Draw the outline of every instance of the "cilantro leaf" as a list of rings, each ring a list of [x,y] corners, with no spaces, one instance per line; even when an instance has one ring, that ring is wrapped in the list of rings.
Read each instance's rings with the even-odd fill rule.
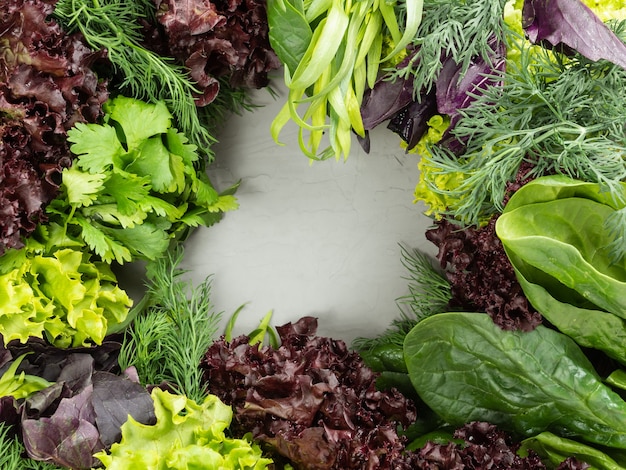
[[[160,101],[155,104],[144,102],[136,99],[123,96],[118,96],[114,100],[106,102],[104,106],[105,111],[109,113],[109,119],[114,121],[121,127],[128,150],[138,149],[145,140],[153,136],[167,132],[171,125],[171,121],[172,117],[164,102]]]
[[[117,136],[115,128],[107,125],[88,124],[78,123],[73,128],[68,131],[68,136],[67,140],[72,143],[70,150],[79,157],[76,163],[78,167],[91,173],[100,173],[110,169],[115,166],[120,168],[122,164],[121,159],[125,152]]]
[[[178,192],[182,192],[185,187],[184,164],[183,157],[171,153],[165,146],[160,136],[154,136],[144,141],[135,160],[127,167],[127,171],[135,172],[140,175],[149,175],[151,179],[152,185],[154,190],[161,193]]]
[[[99,194],[102,190],[104,185],[104,181],[106,177],[103,173],[86,173],[73,166],[63,170],[62,177],[62,184],[67,194],[67,200],[70,205],[75,206],[91,206],[97,199]]]

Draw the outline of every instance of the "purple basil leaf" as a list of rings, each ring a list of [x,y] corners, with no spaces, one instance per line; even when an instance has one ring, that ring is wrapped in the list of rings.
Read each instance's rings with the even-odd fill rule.
[[[69,398],[62,399],[53,415],[47,418],[33,419],[26,419],[22,421],[22,435],[27,454],[34,459],[54,463],[76,469],[90,469],[98,464],[97,459],[93,458],[93,454],[105,448],[100,440],[98,430],[94,424],[95,420],[95,412],[91,402],[93,386],[89,385],[79,393]]]
[[[436,100],[434,91],[422,96],[420,101],[414,101],[397,113],[390,121],[388,125],[389,129],[399,135],[407,144],[407,150],[411,150],[417,144],[428,128],[427,122],[431,117],[437,113]]]
[[[397,113],[408,105],[413,101],[413,80],[392,80],[381,78],[375,83],[373,88],[366,90],[360,109],[364,127],[368,131],[374,128],[384,121],[390,119]]]
[[[0,423],[4,423],[8,425],[13,425],[18,423],[19,421],[18,405],[16,400],[11,396],[0,397]]]
[[[92,400],[95,413],[95,421],[100,434],[100,440],[107,447],[121,439],[121,427],[127,420],[129,415],[142,424],[151,425],[156,423],[153,400],[143,386],[125,377],[121,377],[107,372],[96,372],[93,376],[93,396]]]
[[[532,43],[543,43],[547,41],[552,47],[566,46],[578,52],[589,59],[595,61],[605,59],[626,69],[626,45],[585,5],[579,0],[524,0],[522,24],[527,36]]]

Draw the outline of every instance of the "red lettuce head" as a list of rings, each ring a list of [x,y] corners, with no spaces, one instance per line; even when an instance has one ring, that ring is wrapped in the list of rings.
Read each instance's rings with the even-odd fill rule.
[[[91,66],[104,57],[102,52],[95,53],[88,48],[79,35],[67,35],[55,22],[47,19],[53,9],[52,3],[41,0],[13,0],[5,2],[0,14],[0,161],[0,254],[9,248],[22,246],[22,238],[29,235],[39,222],[45,221],[44,207],[56,196],[62,169],[72,164],[65,132],[77,122],[94,122],[102,115],[101,106],[108,97],[106,84],[99,81]]]

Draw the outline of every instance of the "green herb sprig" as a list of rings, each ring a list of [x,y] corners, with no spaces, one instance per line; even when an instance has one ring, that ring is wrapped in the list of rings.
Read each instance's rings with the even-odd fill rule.
[[[579,55],[569,57],[520,42],[520,59],[509,61],[503,86],[492,86],[476,97],[472,106],[462,111],[462,116],[452,133],[468,145],[461,158],[440,146],[431,146],[431,156],[424,156],[433,170],[433,178],[451,174],[461,174],[465,177],[458,187],[443,191],[432,184],[428,185],[433,192],[446,194],[453,199],[448,212],[461,222],[470,225],[478,225],[480,221],[502,211],[508,182],[514,179],[521,163],[528,160],[533,166],[530,177],[558,173],[582,180],[600,184],[607,190],[619,195],[619,182],[626,179],[626,70],[605,61],[593,62]],[[606,222],[616,238],[612,248],[616,259],[626,254],[625,215],[619,211]]]
[[[479,56],[488,62],[493,52],[490,44],[495,36],[497,40],[503,40],[502,29],[505,0],[478,0],[470,1],[448,0],[428,0],[423,3],[422,22],[411,44],[418,50],[405,65],[390,71],[392,79],[413,79],[415,96],[419,97],[422,93],[431,89],[441,70],[445,57],[452,57],[455,62],[463,65],[462,70],[464,74],[472,60]],[[398,8],[401,15],[404,7],[404,3],[399,3]]]
[[[132,325],[128,330],[120,351],[119,362],[123,369],[135,365],[142,384],[157,384],[165,381],[192,400],[202,402],[206,394],[204,383],[199,365],[202,358],[215,337],[221,315],[214,313],[210,297],[211,283],[209,277],[195,287],[190,281],[182,279],[187,272],[179,267],[184,253],[182,246],[177,244],[166,256],[147,265],[147,292],[137,311],[131,312],[131,316],[136,315]]]
[[[116,70],[122,77],[120,88],[126,90],[133,97],[151,102],[164,101],[177,120],[178,125],[194,144],[212,158],[209,147],[216,140],[201,123],[196,108],[194,94],[197,90],[183,67],[176,65],[172,60],[163,57],[143,47],[140,20],[154,17],[154,5],[149,0],[58,0],[53,16],[70,32],[80,31],[89,45],[96,50],[105,49]]]

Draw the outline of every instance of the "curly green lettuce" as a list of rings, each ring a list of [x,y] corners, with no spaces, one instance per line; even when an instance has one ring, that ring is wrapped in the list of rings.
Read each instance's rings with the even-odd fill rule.
[[[116,277],[108,263],[91,260],[91,254],[75,247],[64,247],[48,252],[32,248],[32,244],[7,256],[0,277],[0,333],[5,345],[16,339],[25,344],[30,337],[46,338],[53,345],[63,348],[101,344],[109,328],[124,321],[133,302],[127,293],[118,286]]]
[[[122,426],[122,440],[112,445],[109,453],[103,451],[95,454],[107,470],[132,470],[140,468],[146,470],[179,470],[197,468],[260,470],[268,468],[272,461],[263,457],[259,447],[245,439],[235,439],[227,437],[225,432],[230,425],[232,418],[232,409],[223,403],[214,395],[208,395],[203,403],[199,404],[182,395],[176,395],[155,387],[151,394],[155,407],[156,425],[144,425],[130,418]]]

